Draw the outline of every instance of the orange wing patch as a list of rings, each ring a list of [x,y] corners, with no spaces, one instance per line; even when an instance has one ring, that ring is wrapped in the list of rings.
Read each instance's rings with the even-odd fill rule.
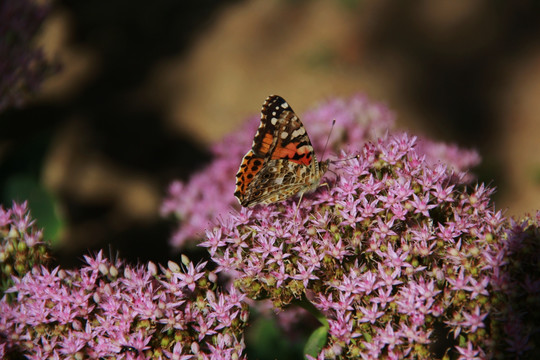
[[[244,195],[249,185],[253,180],[255,176],[260,170],[265,160],[257,156],[251,150],[244,157],[239,171],[236,176],[237,179],[235,192],[234,195],[239,197]]]
[[[273,134],[269,133],[265,133],[264,137],[261,142],[260,146],[258,150],[264,155],[268,153],[273,142],[274,136],[273,138]]]
[[[281,144],[277,145],[270,159],[286,159],[292,162],[308,166],[312,163],[312,147],[307,145],[297,147],[298,144],[290,143],[285,146],[280,146]]]

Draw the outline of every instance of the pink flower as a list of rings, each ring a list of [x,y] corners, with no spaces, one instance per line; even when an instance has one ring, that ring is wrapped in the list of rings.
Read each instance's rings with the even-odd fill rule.
[[[476,332],[478,328],[485,328],[483,321],[488,314],[488,312],[482,313],[480,308],[477,304],[472,312],[463,311],[462,314],[465,319],[461,324],[461,325],[470,329],[470,332]]]
[[[207,262],[203,262],[195,267],[191,262],[187,268],[187,272],[183,273],[184,272],[173,272],[173,276],[179,280],[179,285],[183,287],[188,287],[191,291],[195,291],[196,283],[197,281],[204,276],[203,270]]]
[[[359,322],[369,322],[373,325],[377,320],[377,319],[383,315],[384,315],[384,311],[377,311],[378,307],[376,303],[372,304],[371,308],[361,307],[359,307],[359,310],[363,313],[363,317],[359,319]]]
[[[6,355],[16,349],[29,358],[62,358],[88,356],[92,358],[108,357],[147,358],[147,351],[158,350],[170,358],[188,359],[193,357],[193,344],[197,344],[199,355],[211,357],[215,352],[214,343],[220,343],[219,351],[241,357],[244,347],[242,335],[247,316],[240,317],[246,310],[243,295],[234,290],[230,292],[214,292],[216,277],[204,270],[205,262],[196,266],[186,260],[184,270],[177,265],[158,273],[151,270],[154,266],[142,266],[132,267],[119,260],[112,262],[100,253],[85,257],[87,263],[79,269],[66,271],[57,267],[51,270],[45,266],[37,266],[20,278],[12,277],[13,283],[0,302],[0,333],[11,335],[3,337],[0,350]],[[24,210],[11,211],[12,217],[25,218]],[[180,342],[171,329],[185,333]],[[222,340],[226,332],[228,341]],[[16,221],[7,221],[15,226]]]
[[[241,290],[251,297],[267,294],[275,304],[286,305],[305,296],[324,314],[329,323],[329,340],[321,353],[332,354],[360,334],[367,334],[373,341],[365,345],[363,355],[375,357],[382,353],[394,358],[411,352],[416,344],[430,344],[434,319],[447,323],[457,334],[463,327],[468,332],[483,327],[489,308],[485,303],[456,321],[451,321],[453,313],[486,292],[492,272],[483,254],[495,254],[501,249],[485,239],[486,232],[501,237],[499,221],[486,220],[497,218],[489,207],[488,190],[481,186],[474,187],[471,198],[462,179],[442,164],[433,167],[426,160],[427,154],[419,155],[415,146],[416,138],[400,134],[384,137],[362,147],[357,158],[333,165],[337,178],[327,178],[328,187],[303,197],[300,205],[293,199],[280,203],[256,207],[219,218],[216,228],[208,232],[210,239],[202,244],[211,248],[212,259],[219,265],[217,270],[235,274]]]
[[[479,356],[481,355],[481,350],[474,347],[473,343],[470,341],[467,342],[467,347],[456,347],[460,355],[459,360],[480,360],[486,358],[483,356]]]
[[[259,122],[259,116],[248,118],[245,126],[226,137],[211,148],[215,160],[204,169],[195,175],[186,183],[175,181],[170,185],[168,195],[161,206],[163,216],[174,215],[182,221],[179,229],[172,239],[174,246],[180,247],[190,239],[203,237],[208,224],[214,222],[216,217],[228,215],[230,207],[238,208],[237,202],[233,195],[234,177],[242,157],[250,147]],[[370,102],[363,96],[357,95],[347,100],[337,99],[331,100],[302,115],[303,123],[308,124],[310,137],[315,148],[322,151],[330,130],[329,121],[336,118],[336,124],[329,142],[328,148],[336,152],[345,144],[355,144],[359,146],[384,134],[393,124],[393,114],[384,106]]]

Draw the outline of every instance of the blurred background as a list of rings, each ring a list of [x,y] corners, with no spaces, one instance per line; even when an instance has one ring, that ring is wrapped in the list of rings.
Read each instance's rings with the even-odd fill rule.
[[[1,58],[25,58],[24,52],[41,47],[44,56],[28,66],[29,80],[15,98],[0,106],[0,196],[6,207],[15,199],[30,199],[33,214],[55,242],[57,258],[66,266],[77,265],[88,250],[111,247],[130,260],[164,262],[173,256],[167,242],[176,222],[159,217],[159,208],[169,183],[176,178],[185,180],[209,161],[208,146],[242,124],[246,117],[258,113],[265,98],[272,93],[284,96],[299,114],[329,97],[346,97],[359,92],[388,105],[396,114],[398,126],[412,133],[478,150],[484,161],[475,171],[480,180],[498,188],[494,203],[509,216],[535,212],[540,206],[540,2],[534,1],[442,0],[438,1],[340,0],[217,1],[139,0],[52,1],[4,0],[0,8]],[[16,84],[4,63],[0,68],[4,83]],[[19,42],[29,45],[20,51]],[[8,22],[17,30],[10,33]]]

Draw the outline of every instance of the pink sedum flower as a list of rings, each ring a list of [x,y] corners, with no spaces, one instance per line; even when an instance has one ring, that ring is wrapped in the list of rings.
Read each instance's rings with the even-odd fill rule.
[[[25,204],[16,205],[10,210],[0,209],[5,217],[1,230],[3,251],[8,254],[0,263],[4,270],[23,256],[27,264],[35,264],[23,275],[11,274],[9,287],[4,290],[0,305],[0,351],[3,358],[20,354],[29,358],[44,359],[91,358],[162,359],[218,358],[225,353],[238,359],[244,358],[243,330],[247,320],[247,306],[244,302],[244,295],[233,289],[229,292],[216,290],[216,275],[205,269],[205,263],[194,265],[184,255],[182,264],[171,263],[159,272],[154,264],[134,266],[126,265],[120,260],[109,260],[99,252],[94,256],[85,256],[86,264],[75,270],[46,267],[46,260],[40,264],[39,244],[30,245],[24,242],[35,230]],[[29,219],[22,226],[20,219]]]
[[[482,185],[468,188],[464,179],[465,173],[453,170],[441,163],[434,165],[417,148],[417,139],[406,134],[396,134],[379,138],[376,143],[369,143],[353,153],[343,153],[344,158],[359,154],[358,158],[333,164],[336,175],[327,174],[325,181],[329,184],[304,197],[298,206],[296,198],[280,203],[240,210],[219,218],[219,225],[207,232],[211,236],[201,245],[212,249],[211,255],[219,270],[236,275],[235,285],[250,297],[256,299],[270,298],[275,306],[283,307],[306,298],[328,319],[328,343],[321,351],[329,359],[339,352],[341,360],[361,356],[376,358],[434,358],[429,346],[437,340],[431,337],[437,324],[445,323],[462,335],[479,336],[491,307],[488,301],[494,269],[490,261],[501,249],[500,243],[486,241],[487,237],[502,238],[500,227],[504,217],[497,215],[489,201],[491,190]],[[476,346],[486,347],[484,340],[477,340]],[[449,351],[459,354],[458,347],[451,346]],[[353,357],[345,348],[356,349]]]
[[[175,215],[180,221],[179,228],[172,238],[172,246],[183,247],[188,239],[203,238],[206,230],[218,217],[227,215],[231,207],[239,209],[239,205],[233,194],[235,186],[235,176],[241,159],[251,146],[260,118],[256,116],[249,119],[242,128],[226,137],[211,148],[215,158],[207,167],[193,175],[188,182],[175,181],[170,185],[168,195],[162,205],[161,211],[164,216]],[[323,150],[331,129],[331,120],[337,120],[330,137],[327,151],[332,159],[340,156],[335,155],[346,149],[358,149],[369,141],[375,141],[389,131],[393,133],[394,116],[385,105],[370,102],[365,96],[357,95],[346,100],[333,98],[300,116],[308,131],[315,150],[319,152]],[[461,150],[455,146],[441,144],[425,140],[420,142],[420,149],[415,156],[424,157],[432,164],[448,164],[465,177],[472,178],[466,171],[479,163],[480,158],[476,152]],[[394,146],[383,155],[390,164],[407,149],[407,142]],[[349,222],[354,223],[356,217],[350,217]],[[348,191],[344,183],[340,190]],[[317,159],[322,159],[320,152]],[[359,183],[354,181],[350,185]]]
[[[84,258],[86,263],[79,269],[67,270],[50,266],[47,247],[24,202],[0,211],[0,260],[3,297],[0,301],[0,357],[22,356],[32,359],[94,358],[143,359],[244,359],[244,331],[249,316],[247,301],[263,299],[281,313],[280,317],[291,329],[291,317],[284,315],[291,305],[299,305],[317,316],[322,325],[318,330],[320,345],[307,359],[429,359],[447,356],[454,359],[531,358],[540,339],[540,273],[540,212],[518,221],[505,219],[501,212],[495,210],[490,198],[494,189],[481,184],[471,186],[469,168],[479,162],[478,154],[388,130],[393,118],[387,109],[358,96],[347,100],[332,100],[303,116],[316,150],[323,147],[328,131],[328,120],[336,117],[337,125],[330,139],[330,152],[346,160],[332,163],[319,188],[299,203],[297,199],[246,209],[238,206],[232,194],[237,163],[249,146],[258,121],[254,120],[243,130],[214,146],[215,161],[186,183],[173,183],[162,213],[176,215],[183,221],[172,242],[179,247],[188,239],[206,235],[201,243],[215,264],[215,271],[207,271],[207,260],[196,265],[183,256],[181,263],[169,262],[167,266],[149,264],[132,266],[105,258],[101,252]],[[216,288],[217,273],[226,273],[233,285],[228,292]]]

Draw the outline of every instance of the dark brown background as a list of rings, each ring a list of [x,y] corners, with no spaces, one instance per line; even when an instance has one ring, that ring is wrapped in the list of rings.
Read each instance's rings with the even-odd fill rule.
[[[245,117],[258,112],[265,97],[273,93],[283,95],[299,113],[329,97],[365,93],[374,101],[386,103],[396,114],[399,127],[440,140],[478,149],[485,161],[476,171],[482,180],[498,188],[495,206],[510,215],[522,215],[540,208],[540,8],[535,1],[494,2],[489,0],[392,2],[387,1],[252,1],[104,0],[87,2],[59,0],[46,23],[41,41],[49,55],[63,62],[63,71],[48,79],[37,99],[23,109],[6,112],[3,132],[10,135],[2,147],[2,160],[16,162],[19,155],[57,200],[57,208],[64,222],[58,253],[66,262],[78,262],[82,253],[109,245],[134,259],[163,261],[171,256],[166,242],[175,224],[159,217],[159,207],[170,180],[185,179],[209,160],[207,146],[242,123]],[[39,158],[19,154],[21,150],[39,154]]]

